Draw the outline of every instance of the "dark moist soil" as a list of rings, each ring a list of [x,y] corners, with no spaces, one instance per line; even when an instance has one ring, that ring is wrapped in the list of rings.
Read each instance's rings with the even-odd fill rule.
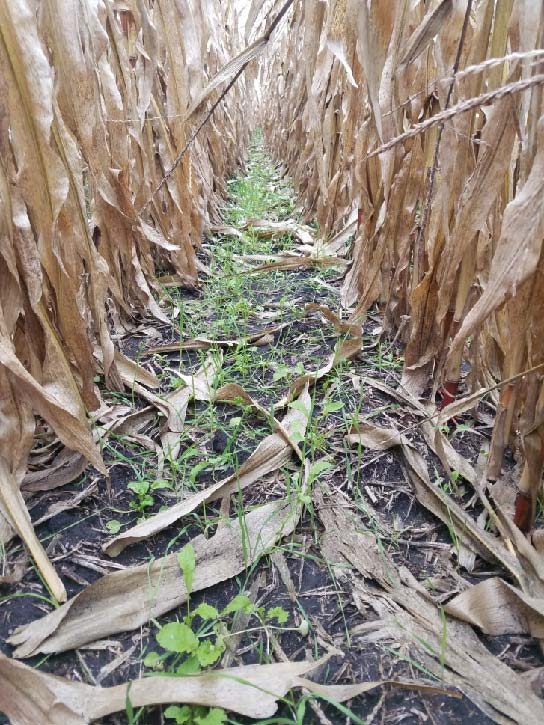
[[[396,537],[384,535],[381,542],[397,564],[406,566],[418,580],[449,575],[451,561],[451,539],[447,529],[416,501],[397,454],[391,450],[378,457],[374,451],[345,451],[343,441],[346,430],[345,417],[357,412],[384,426],[407,427],[417,420],[384,394],[367,385],[361,392],[354,387],[353,376],[378,378],[393,387],[398,383],[402,364],[400,346],[383,341],[383,347],[393,353],[388,368],[376,356],[376,320],[370,319],[364,326],[365,353],[316,385],[313,419],[318,418],[326,393],[332,393],[345,407],[321,420],[322,447],[316,446],[315,458],[330,454],[335,472],[327,484],[348,495],[371,530],[377,524],[365,516],[361,501],[370,503],[379,521],[401,533]],[[293,603],[275,566],[265,557],[252,571],[192,596],[193,607],[203,600],[220,608],[256,581],[262,581],[256,598],[263,607],[281,606],[289,612],[288,626],[298,626],[302,607],[311,629],[309,638],[294,632],[276,633],[287,657],[297,659],[324,654],[323,639],[345,652],[345,657],[332,657],[317,679],[336,684],[392,678],[417,678],[421,676],[409,663],[400,660],[383,646],[346,638],[346,634],[365,620],[352,601],[349,581],[334,581],[319,548],[320,527],[317,518],[307,514],[282,547],[299,602]],[[103,452],[111,473],[111,499],[104,479],[91,469],[71,484],[49,492],[38,493],[29,500],[33,522],[39,519],[51,504],[67,501],[95,481],[97,486],[75,507],[62,512],[37,527],[37,532],[64,583],[70,598],[106,573],[145,562],[179,548],[204,529],[191,517],[109,559],[100,548],[111,536],[105,524],[115,517],[124,529],[137,520],[137,514],[129,508],[135,496],[126,488],[145,464],[146,453],[117,439]],[[284,365],[295,367],[302,360],[306,369],[315,370],[326,361],[339,337],[332,327],[313,316],[294,315],[307,302],[317,302],[338,309],[338,296],[312,282],[319,275],[337,290],[342,283],[332,275],[314,269],[297,272],[275,272],[252,279],[252,295],[263,304],[277,303],[282,296],[304,300],[286,308],[285,318],[293,323],[275,335],[273,345],[250,349],[264,359],[280,346]],[[111,686],[143,675],[142,654],[158,648],[155,639],[156,628],[152,623],[141,630],[112,635],[102,649],[82,649],[56,655],[31,657],[26,663],[68,679]],[[491,723],[466,697],[455,698],[387,688],[380,688],[347,704],[362,720],[374,716],[379,723]],[[187,416],[188,435],[181,452],[196,441],[202,453],[219,459],[226,449],[235,451],[240,464],[270,430],[257,416],[249,415],[244,421],[244,430],[234,436],[229,421],[241,414],[237,406],[215,405],[216,429],[191,428],[206,405],[190,404]],[[16,629],[51,611],[51,606],[34,595],[48,596],[33,566],[27,565],[20,583],[0,586],[0,650],[9,656],[13,651],[5,640]],[[119,341],[122,352],[158,373],[169,366],[188,372],[196,370],[201,359],[198,352],[167,353],[161,361],[144,353],[147,347],[179,340],[179,331],[144,319],[141,327],[152,326],[160,336],[130,335]],[[544,660],[536,645],[527,637],[482,638],[491,651],[519,671],[544,665]],[[296,374],[274,383],[272,368],[254,381],[237,372],[235,355],[225,350],[226,382],[238,381],[266,407],[275,402]],[[480,433],[466,432],[452,436],[453,447],[474,464],[490,430],[466,416],[463,420]],[[232,664],[274,661],[273,652],[262,635],[244,635]],[[284,475],[280,472],[244,491],[245,505],[259,504],[282,495]],[[417,432],[409,436],[428,462],[429,472],[448,478]],[[219,461],[215,470],[200,474],[195,482],[200,488],[231,473]],[[177,501],[172,491],[158,490],[150,514]],[[101,669],[132,648],[134,652],[110,674],[100,679]],[[332,723],[351,722],[330,705],[321,702],[322,710]],[[21,545],[15,540],[6,549],[10,566],[24,557]],[[139,723],[162,723],[161,708],[149,708]],[[472,582],[489,573],[490,566],[478,561],[476,571],[463,577]],[[469,485],[459,480],[454,493],[460,502],[470,499]],[[246,335],[276,322],[250,319],[245,328]],[[185,605],[160,618],[161,625],[185,615]],[[213,535],[215,506],[207,506],[208,536]],[[102,723],[127,723],[125,712],[103,719]],[[202,293],[179,290],[181,300],[198,300]],[[304,723],[320,722],[307,706]],[[147,433],[158,441],[156,421]],[[282,704],[277,715],[289,717],[289,709]],[[135,407],[144,407],[145,401],[134,399]],[[209,310],[210,325],[218,311]],[[348,459],[354,472],[346,475]],[[170,389],[165,379],[162,391]],[[128,462],[118,462],[121,454]]]

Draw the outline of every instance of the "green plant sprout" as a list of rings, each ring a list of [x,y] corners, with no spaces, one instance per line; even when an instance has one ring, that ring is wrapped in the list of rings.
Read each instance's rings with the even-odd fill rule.
[[[167,489],[171,488],[171,483],[164,479],[149,480],[140,479],[132,481],[127,484],[127,488],[135,494],[135,498],[129,504],[130,508],[138,512],[140,521],[145,518],[148,509],[154,505],[155,501],[153,496],[153,492],[162,489]]]
[[[216,664],[225,651],[229,637],[234,636],[229,632],[228,624],[233,614],[241,612],[257,620],[256,625],[236,634],[241,634],[260,631],[271,628],[286,631],[283,626],[288,620],[288,612],[279,606],[267,608],[255,604],[244,594],[235,595],[222,610],[203,601],[195,608],[191,608],[191,596],[197,563],[193,546],[189,543],[178,552],[177,558],[187,593],[187,612],[181,621],[173,621],[160,626],[156,635],[156,640],[163,652],[152,651],[146,655],[143,661],[144,666],[161,673],[178,676],[194,675]],[[187,723],[187,725],[213,725],[227,721],[223,710],[219,708],[211,709],[184,704],[170,706],[164,713],[165,717],[174,719],[176,723]],[[292,629],[301,633],[300,627]],[[277,626],[271,625],[275,621]]]

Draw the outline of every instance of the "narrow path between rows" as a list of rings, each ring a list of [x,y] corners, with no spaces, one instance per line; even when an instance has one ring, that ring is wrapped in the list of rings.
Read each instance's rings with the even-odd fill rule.
[[[376,553],[363,564],[378,582],[377,567],[414,574],[438,595],[458,586],[448,555],[455,535],[415,501],[404,457],[383,438],[383,429],[411,428],[422,414],[392,393],[403,365],[395,343],[381,342],[379,320],[370,318],[361,334],[336,318],[345,263],[321,264],[323,255],[290,270],[277,269],[289,255],[300,262],[301,249],[314,230],[300,224],[293,189],[270,160],[257,133],[250,149],[246,170],[230,181],[223,223],[200,251],[204,283],[194,293],[164,283],[163,302],[173,325],[143,319],[138,332],[120,340],[123,353],[149,369],[150,380],[136,379],[127,394],[103,392],[104,404],[99,416],[101,442],[111,477],[111,499],[100,476],[89,473],[70,486],[41,493],[34,501],[32,513],[40,538],[65,581],[71,598],[105,575],[143,564],[143,587],[127,589],[127,599],[142,597],[145,622],[115,628],[112,604],[115,587],[122,595],[122,579],[87,608],[93,613],[98,644],[79,650],[77,637],[65,641],[70,652],[43,656],[47,649],[18,643],[41,669],[91,684],[112,685],[146,673],[173,672],[188,674],[211,667],[330,657],[313,678],[328,684],[423,678],[441,687],[440,673],[424,660],[414,661],[402,645],[370,637],[401,595],[389,592],[385,573],[382,592],[374,585],[365,591],[349,572],[364,567],[347,554]],[[362,722],[379,710],[381,721],[486,722],[468,699],[407,688],[373,692],[345,703],[307,701],[300,693],[287,695],[280,708],[282,718],[265,722]],[[3,600],[1,640],[55,608],[33,568],[26,568],[21,548],[21,580]],[[145,588],[145,568],[170,553],[182,551],[178,564],[191,598],[165,609]],[[212,725],[231,718],[220,709],[171,707],[163,713],[174,721]],[[475,462],[480,450],[479,438],[461,427],[453,432],[452,445]],[[410,438],[437,481],[441,475],[440,461],[430,453],[419,429]],[[160,516],[189,500],[198,502],[164,525]],[[136,712],[133,722],[161,722],[158,710]],[[252,468],[245,462],[256,449],[260,457]],[[128,722],[124,714],[102,722]],[[447,483],[443,492],[464,495]],[[363,417],[367,438],[358,437]],[[525,658],[537,657],[527,643]],[[232,558],[222,542],[232,542]],[[202,495],[215,486],[217,495]]]

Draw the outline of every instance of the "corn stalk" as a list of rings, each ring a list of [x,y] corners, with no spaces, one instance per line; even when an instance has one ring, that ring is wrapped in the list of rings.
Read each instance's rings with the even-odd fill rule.
[[[442,0],[392,3],[333,0],[327,3],[300,0],[285,32],[260,72],[265,89],[263,121],[267,144],[293,177],[308,217],[315,215],[325,236],[339,230],[356,211],[359,221],[350,270],[343,285],[342,300],[353,321],[362,321],[368,309],[376,303],[384,313],[387,330],[399,329],[406,345],[403,385],[416,394],[443,387],[446,401],[454,398],[465,362],[471,369],[467,380],[472,390],[507,379],[544,362],[543,269],[544,215],[544,131],[543,82],[544,6],[524,0]],[[542,369],[505,386],[495,398],[497,409],[487,477],[499,476],[506,444],[515,443],[524,455],[516,520],[524,529],[530,525],[542,476],[544,449]]]

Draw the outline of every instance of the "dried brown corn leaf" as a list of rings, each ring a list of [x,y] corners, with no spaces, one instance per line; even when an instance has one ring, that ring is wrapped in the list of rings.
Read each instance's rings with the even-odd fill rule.
[[[290,321],[267,327],[243,337],[228,339],[220,339],[196,338],[168,344],[156,346],[149,348],[144,352],[147,354],[159,354],[173,352],[177,352],[181,350],[204,350],[216,347],[235,347],[240,344],[245,343],[254,343],[264,337],[270,335],[274,334],[291,324]]]
[[[82,474],[88,464],[84,456],[79,453],[75,453],[66,448],[62,448],[58,455],[54,459],[47,467],[27,472],[21,485],[22,490],[32,492],[51,490],[71,482]]]
[[[66,651],[118,632],[132,630],[184,603],[188,597],[175,552],[155,561],[109,574],[96,581],[59,608],[44,617],[18,629],[8,640],[16,647],[15,657],[28,657],[39,652],[47,653]],[[289,535],[297,524],[300,513],[299,508],[290,501],[275,501],[254,509],[244,517],[243,521],[232,519],[220,524],[216,534],[210,539],[200,535],[191,540],[196,556],[196,567],[192,591],[197,592],[237,575],[264,554],[283,536]]]
[[[385,451],[392,447],[407,444],[407,441],[400,432],[394,429],[386,428],[365,421],[361,421],[356,425],[357,430],[345,436],[346,442],[351,446],[362,446],[371,450],[380,451]]]
[[[467,696],[486,714],[498,722],[530,723],[536,725],[544,716],[544,706],[526,681],[499,659],[491,654],[466,624],[448,617],[444,625],[444,617],[423,586],[405,568],[399,568],[357,518],[331,497],[318,492],[314,495],[319,517],[323,522],[326,532],[323,538],[323,554],[331,564],[349,563],[366,579],[373,579],[384,591],[377,593],[357,581],[355,585],[355,601],[361,596],[382,613],[382,618],[375,621],[374,628],[365,622],[365,639],[372,641],[387,640],[408,645],[410,653],[436,676],[441,685],[456,687]]]
[[[50,725],[81,725],[119,711],[125,711],[128,696],[133,707],[174,703],[182,703],[222,708],[250,717],[265,717],[275,715],[278,700],[294,687],[306,687],[311,690],[313,684],[302,677],[323,663],[308,661],[234,667],[189,677],[165,677],[157,676],[133,680],[116,686],[104,688],[71,681],[41,672],[0,654],[0,673],[3,685],[0,691],[0,710],[6,713],[13,725],[27,725],[31,723],[46,723]]]
[[[325,376],[337,365],[342,362],[353,358],[361,351],[362,339],[358,338],[348,339],[338,343],[325,365],[313,372],[306,373],[295,380],[291,385],[287,393],[274,407],[275,410],[283,408],[297,396],[308,385],[313,385]]]
[[[189,677],[148,677],[105,688],[70,681],[41,672],[0,654],[0,673],[5,687],[0,694],[0,710],[6,713],[14,725],[26,725],[31,722],[47,723],[51,725],[80,725],[125,709],[128,696],[133,707],[175,703],[222,708],[252,718],[272,717],[277,710],[277,704],[291,689],[300,688],[317,695],[340,703],[385,685],[431,693],[450,694],[442,688],[413,681],[381,680],[343,685],[322,685],[309,680],[304,676],[323,666],[328,657],[315,661],[285,662],[261,665],[249,665],[217,670]]]
[[[540,640],[544,640],[544,598],[531,597],[502,579],[493,577],[470,587],[450,601],[445,606],[445,611],[452,615],[477,627],[487,634],[493,635],[516,634],[529,634]]]
[[[28,548],[49,589],[57,601],[61,602],[66,601],[67,596],[65,588],[50,561],[33,528],[32,523],[18,485],[4,458],[0,455],[0,511],[10,526],[24,542]]]
[[[314,268],[324,268],[338,266],[345,266],[347,261],[339,257],[322,256],[308,257],[297,257],[285,255],[277,255],[274,260],[261,265],[256,266],[246,270],[241,274],[246,275],[255,274],[268,271],[287,271],[299,269]]]

